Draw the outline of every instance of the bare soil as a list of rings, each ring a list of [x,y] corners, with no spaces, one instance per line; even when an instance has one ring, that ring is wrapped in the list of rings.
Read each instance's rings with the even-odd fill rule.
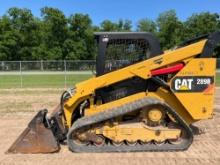
[[[129,164],[152,164],[150,165],[167,164],[171,165],[176,164],[198,165],[213,164],[220,165],[220,89],[217,89],[215,101],[215,115],[213,119],[199,122],[195,124],[205,131],[205,133],[200,135],[195,136],[194,141],[190,148],[186,151],[182,152],[148,152],[126,153],[98,153],[93,154],[89,153],[72,153],[69,151],[67,146],[62,146],[60,153],[48,154],[5,154],[5,152],[23,130],[39,108],[47,107],[51,109],[55,107],[61,93],[61,90],[43,89],[29,89],[28,91],[18,90],[14,90],[1,90],[0,93],[0,164],[14,164],[18,165],[22,164],[54,164],[52,165],[61,164],[71,164],[75,165],[92,164],[98,165]]]

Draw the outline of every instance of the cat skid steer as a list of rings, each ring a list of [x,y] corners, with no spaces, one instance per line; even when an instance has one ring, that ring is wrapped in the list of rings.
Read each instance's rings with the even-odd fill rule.
[[[151,33],[137,32],[102,32],[94,34],[98,47],[98,51],[96,67],[96,75],[88,80],[76,84],[73,88],[69,89],[62,94],[60,103],[54,111],[49,115],[46,109],[39,111],[25,130],[9,149],[7,153],[49,153],[58,152],[62,144],[66,143],[71,151],[76,152],[118,152],[151,151],[180,151],[185,150],[190,146],[193,141],[192,123],[202,120],[208,119],[213,117],[213,105],[215,85],[216,58],[212,58],[214,50],[220,41],[220,32],[215,32],[209,35],[195,38],[184,43],[174,49],[163,52],[157,39]]]

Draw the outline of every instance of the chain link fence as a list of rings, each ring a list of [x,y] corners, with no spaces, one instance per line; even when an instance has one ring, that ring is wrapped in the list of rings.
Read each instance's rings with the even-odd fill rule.
[[[219,71],[220,67],[220,59],[217,59],[217,68]]]
[[[73,61],[69,61],[63,60],[65,61],[0,61],[0,69],[1,73],[3,71],[7,72],[8,71],[65,71],[90,71],[94,69],[95,67],[95,60],[89,60],[81,61],[77,60]]]
[[[96,60],[86,60],[82,61],[78,60],[73,61],[0,61],[0,88],[15,88],[22,87],[20,88],[27,87],[54,87],[65,88],[72,87],[76,83],[87,79],[93,75],[95,70]],[[217,65],[218,71],[217,69],[218,76],[220,73],[220,59],[217,59]]]
[[[33,87],[59,87],[63,88],[72,87],[76,83],[85,79],[91,77],[95,70],[95,66],[96,62],[95,60],[89,60],[81,61],[77,60],[73,61],[69,61],[63,60],[65,61],[0,61],[0,88]]]

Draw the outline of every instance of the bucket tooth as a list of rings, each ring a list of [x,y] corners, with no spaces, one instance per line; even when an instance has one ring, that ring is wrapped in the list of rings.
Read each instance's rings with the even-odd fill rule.
[[[56,139],[53,134],[52,130],[49,128],[45,127],[46,118],[47,110],[40,110],[36,115],[31,121],[28,125],[28,126],[21,134],[8,150],[6,153],[50,153],[59,151],[60,148],[58,143]]]

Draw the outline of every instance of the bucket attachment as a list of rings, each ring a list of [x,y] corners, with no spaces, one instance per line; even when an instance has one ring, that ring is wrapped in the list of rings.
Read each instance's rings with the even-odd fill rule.
[[[49,126],[47,118],[46,119],[47,110],[40,110],[36,115],[28,125],[28,126],[21,134],[8,150],[6,153],[50,153],[59,151],[60,148],[58,143],[52,131]]]

